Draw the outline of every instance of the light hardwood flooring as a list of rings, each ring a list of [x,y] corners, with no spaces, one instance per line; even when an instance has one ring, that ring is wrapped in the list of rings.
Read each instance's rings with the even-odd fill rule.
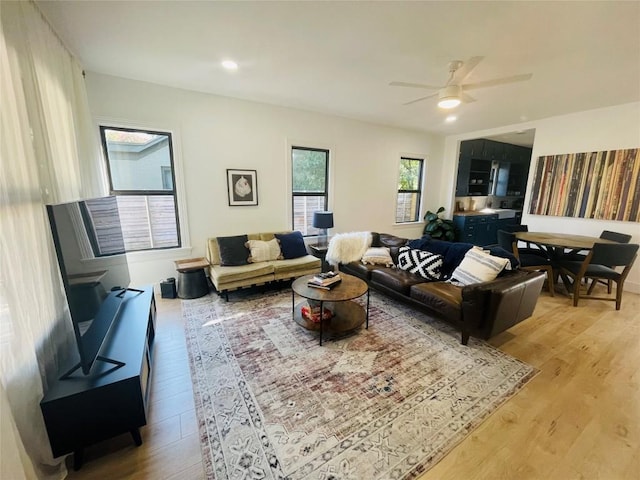
[[[539,374],[487,419],[433,468],[421,476],[418,480],[469,479],[558,479],[628,480],[640,478],[640,296],[625,292],[621,311],[615,312],[614,302],[582,301],[575,309],[568,297],[558,295],[553,298],[543,291],[533,317],[490,340],[499,349],[536,367]],[[85,465],[77,472],[70,470],[69,479],[171,479],[192,480],[204,478],[195,416],[191,382],[179,300],[166,300],[157,295],[158,318],[148,425],[141,430],[144,445],[136,448],[127,434],[88,448],[85,453]]]

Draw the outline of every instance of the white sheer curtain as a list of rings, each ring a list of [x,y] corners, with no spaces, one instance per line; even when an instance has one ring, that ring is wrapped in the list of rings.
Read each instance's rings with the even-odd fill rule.
[[[71,327],[45,211],[44,204],[105,194],[97,137],[93,136],[81,68],[65,48],[32,2],[1,1],[0,8],[2,35],[0,42],[0,228],[0,416],[0,434],[2,457],[0,479],[63,478],[67,474],[61,459],[53,459],[39,405],[49,379],[54,378],[60,361],[73,349]]]

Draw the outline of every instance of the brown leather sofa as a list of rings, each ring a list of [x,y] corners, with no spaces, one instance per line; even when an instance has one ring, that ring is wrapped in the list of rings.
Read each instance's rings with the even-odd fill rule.
[[[531,316],[533,312],[545,279],[544,273],[526,271],[517,269],[503,272],[496,280],[461,287],[442,281],[430,282],[419,276],[396,268],[353,262],[339,265],[340,271],[356,276],[366,281],[370,287],[443,319],[459,327],[461,331],[461,343],[466,345],[470,335],[487,339],[509,328]],[[374,234],[374,246],[383,246],[390,247],[392,258],[396,262],[399,248],[410,241],[391,234]]]

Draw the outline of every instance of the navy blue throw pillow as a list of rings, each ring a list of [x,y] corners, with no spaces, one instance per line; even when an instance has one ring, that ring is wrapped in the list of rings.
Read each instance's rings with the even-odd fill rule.
[[[275,236],[279,241],[284,259],[291,259],[301,257],[307,255],[307,251],[304,242],[302,234],[298,231],[293,231],[295,232],[284,234],[275,234]]]
[[[472,244],[459,242],[452,242],[445,256],[444,264],[442,270],[443,277],[448,279],[464,258],[466,254],[473,246]]]
[[[236,266],[248,264],[248,258],[250,255],[250,251],[246,248],[245,244],[248,240],[247,235],[238,235],[240,236],[218,237],[217,239],[220,257],[222,266]]]
[[[421,237],[421,238],[411,240],[406,244],[412,249],[427,250],[429,245],[430,244],[432,240],[430,236],[431,235],[426,234]]]
[[[412,240],[407,244],[410,248],[414,249],[425,250],[433,253],[443,255],[441,256],[446,256],[447,253],[452,244],[452,242],[433,239],[427,234],[419,239]]]

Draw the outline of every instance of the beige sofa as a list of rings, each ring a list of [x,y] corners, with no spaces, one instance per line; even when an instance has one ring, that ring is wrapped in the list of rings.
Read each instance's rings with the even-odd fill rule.
[[[228,292],[233,290],[256,285],[261,285],[271,282],[296,278],[304,275],[317,273],[321,271],[321,260],[311,255],[307,255],[299,258],[268,261],[236,266],[221,266],[217,237],[212,237],[207,240],[207,258],[210,264],[209,271],[210,278],[217,291],[228,299]],[[256,240],[269,241],[276,237],[274,232],[247,234],[248,240]]]

